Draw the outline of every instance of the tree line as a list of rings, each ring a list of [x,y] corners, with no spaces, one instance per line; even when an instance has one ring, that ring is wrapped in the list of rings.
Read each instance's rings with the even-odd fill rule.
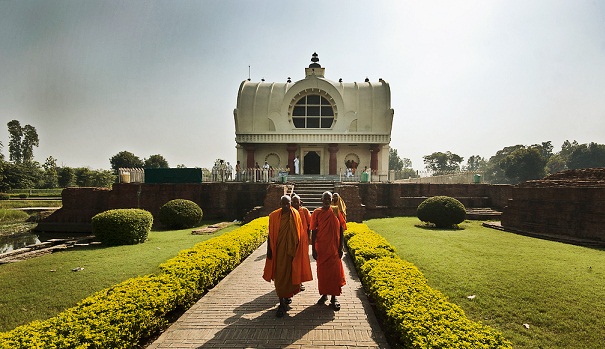
[[[152,168],[169,167],[165,158],[158,154],[142,160],[133,154],[127,151],[120,152],[109,159],[112,170],[94,170],[87,167],[77,167],[59,166],[56,159],[50,155],[42,165],[34,159],[34,147],[39,147],[39,138],[36,128],[30,125],[23,125],[17,120],[11,120],[7,125],[9,134],[8,149],[8,162],[3,153],[4,144],[0,140],[0,191],[7,191],[13,189],[45,189],[75,187],[110,187],[117,179],[117,169],[122,168],[133,168],[137,167]]]
[[[443,152],[435,152],[429,155],[423,156],[425,168],[434,175],[440,175],[463,171],[473,171],[483,173],[485,180],[490,183],[515,184],[530,180],[541,179],[547,175],[569,169],[592,168],[605,167],[605,144],[600,144],[593,142],[583,144],[573,141],[565,140],[562,145],[560,151],[554,153],[551,141],[542,142],[541,144],[508,146],[498,151],[487,160],[479,155],[473,155],[468,158],[466,164],[463,164],[464,157],[449,151]],[[396,149],[391,149],[389,160],[389,169],[404,170],[415,172],[411,167],[410,159],[399,159]]]

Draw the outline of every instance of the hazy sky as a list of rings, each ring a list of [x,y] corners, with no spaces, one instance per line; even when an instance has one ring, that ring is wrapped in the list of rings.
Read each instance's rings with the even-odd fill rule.
[[[210,167],[216,158],[235,161],[234,112],[239,84],[247,78],[250,65],[252,82],[262,79],[279,82],[302,79],[313,52],[317,52],[328,79],[361,82],[367,77],[376,82],[381,77],[390,83],[394,116],[391,146],[397,149],[400,156],[412,159],[414,169],[423,169],[422,156],[438,151],[451,151],[467,159],[471,155],[491,156],[506,146],[551,141],[558,152],[564,140],[605,143],[605,1],[556,0],[458,1],[200,1],[0,0],[0,140],[8,157],[8,121],[16,119],[37,129],[41,145],[34,149],[35,160],[42,162],[51,155],[63,166],[110,169],[109,158],[125,149],[142,158],[161,153],[171,166]]]

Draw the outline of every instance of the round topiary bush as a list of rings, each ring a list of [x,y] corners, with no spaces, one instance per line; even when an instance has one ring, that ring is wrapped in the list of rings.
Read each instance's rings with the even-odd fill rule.
[[[150,212],[140,209],[113,209],[95,215],[92,219],[92,231],[96,238],[104,244],[108,246],[125,245],[131,245],[145,242],[151,229],[153,222],[153,217]]]
[[[170,229],[181,229],[195,227],[201,222],[203,215],[203,211],[195,202],[184,199],[175,199],[168,202],[161,207],[159,213],[158,218],[162,225]]]
[[[433,223],[437,228],[451,228],[464,221],[466,216],[466,211],[464,206],[461,202],[454,198],[446,196],[434,196],[423,201],[417,208],[417,216],[421,221]]]

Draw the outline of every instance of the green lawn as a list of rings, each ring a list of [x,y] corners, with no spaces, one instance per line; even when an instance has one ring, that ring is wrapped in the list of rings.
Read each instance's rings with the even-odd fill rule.
[[[546,348],[551,349],[586,348],[602,348],[605,342],[605,251],[532,238],[482,227],[479,221],[467,221],[461,224],[461,230],[441,230],[425,228],[416,217],[400,217],[396,218],[370,220],[366,222],[370,228],[385,237],[396,249],[400,257],[416,265],[427,278],[431,287],[439,290],[464,309],[468,317],[498,329],[513,343],[514,348]],[[474,295],[474,300],[466,298]]]
[[[142,244],[104,248],[71,249],[17,263],[0,265],[0,331],[6,331],[36,319],[45,319],[53,316],[95,292],[116,284],[129,278],[158,272],[161,263],[177,255],[179,251],[191,247],[197,243],[237,228],[236,224],[210,235],[191,235],[191,229],[172,231],[154,231],[150,232],[148,241]],[[75,272],[71,270],[80,267],[85,269]]]

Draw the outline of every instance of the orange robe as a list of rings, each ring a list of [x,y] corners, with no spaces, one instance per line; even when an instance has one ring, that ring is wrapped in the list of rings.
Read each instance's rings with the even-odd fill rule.
[[[309,228],[311,217],[309,210],[305,207],[300,207],[298,211],[301,218],[302,226],[300,237],[300,248],[302,251],[300,252],[302,257],[301,260],[302,265],[301,266],[301,281],[304,282],[313,280],[313,278],[310,264],[309,251]]]
[[[283,298],[290,298],[299,291],[302,278],[301,265],[302,267],[302,251],[300,242],[300,236],[302,228],[302,222],[297,210],[290,208],[290,212],[282,216],[282,209],[278,209],[272,212],[269,216],[269,236],[270,248],[272,252],[272,259],[266,259],[263,275],[263,277],[267,282],[274,281],[278,297]]]
[[[339,296],[341,293],[341,289],[346,283],[342,261],[338,253],[340,244],[340,229],[346,230],[346,224],[342,212],[336,215],[332,208],[318,208],[312,213],[310,228],[312,230],[316,230],[315,248],[317,252],[317,276],[319,293],[323,295],[330,295]]]

